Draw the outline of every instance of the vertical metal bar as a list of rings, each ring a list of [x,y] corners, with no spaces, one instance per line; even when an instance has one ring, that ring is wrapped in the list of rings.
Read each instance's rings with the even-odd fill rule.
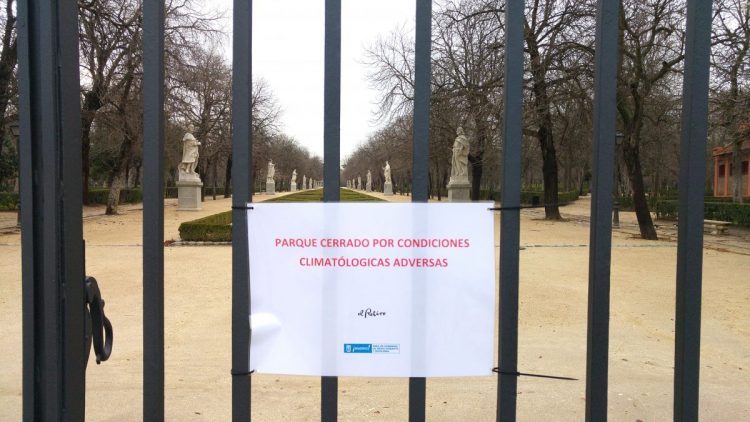
[[[70,421],[83,420],[85,416],[85,375],[86,371],[85,312],[85,290],[83,281],[85,277],[82,211],[82,169],[80,79],[79,56],[78,8],[76,2],[62,2],[56,4],[58,16],[56,44],[58,65],[57,70],[60,96],[58,100],[60,127],[59,142],[61,151],[58,156],[61,176],[58,180],[62,197],[58,199],[58,208],[61,213],[60,241],[59,246],[62,257],[62,295],[64,328],[63,333],[63,360],[64,376],[63,393],[65,418]]]
[[[680,165],[678,245],[677,254],[675,340],[674,413],[674,421],[697,421],[699,412],[700,333],[701,318],[704,197],[705,163],[705,152],[707,133],[709,66],[712,4],[711,0],[689,0],[687,4],[687,22],[685,69],[683,84],[683,94]]]
[[[248,228],[246,204],[252,201],[252,176],[250,170],[252,163],[252,122],[251,107],[252,85],[252,0],[234,0],[233,24],[232,141],[232,204],[233,208],[232,215],[233,226],[232,231],[232,416],[234,421],[242,422],[251,420],[251,379],[249,367],[249,352],[251,337],[251,329],[249,324],[250,306],[248,235]]]
[[[164,251],[163,247],[164,235],[164,175],[163,171],[165,118],[164,111],[164,31],[165,9],[163,0],[146,0],[143,5],[144,33],[144,127],[143,240],[143,343],[143,419],[149,421],[164,421],[164,389],[165,385],[164,352]]]
[[[607,417],[609,318],[610,297],[611,230],[614,148],[616,137],[616,99],[617,85],[619,0],[598,0],[596,35],[593,160],[592,197],[590,231],[587,354],[586,403],[586,421],[605,421]]]
[[[325,0],[324,91],[324,202],[338,202],[340,198],[340,94],[341,72],[341,0]],[[338,377],[325,376],[321,377],[321,421],[337,421],[338,399]]]
[[[431,32],[432,0],[416,0],[415,61],[415,90],[413,136],[413,193],[412,202],[427,202],[429,194],[429,134],[430,112],[431,82]]]
[[[337,202],[340,198],[340,125],[341,69],[341,0],[325,0],[325,30],[324,75],[324,202]]]
[[[23,416],[24,420],[83,420],[85,408],[85,362],[82,210],[79,77],[77,8],[75,2],[43,2],[31,4],[28,0],[18,2],[20,142],[21,152],[22,244],[23,298]]]
[[[519,268],[520,230],[520,210],[503,211],[501,215],[500,248],[500,277],[499,300],[500,304],[499,329],[499,364],[496,419],[504,421],[516,421],[517,381]],[[506,30],[505,61],[505,88],[503,96],[504,110],[502,203],[503,207],[514,207],[520,205],[521,172],[520,167],[523,118],[523,32],[524,0],[508,0],[505,15]]]
[[[431,84],[431,38],[432,0],[416,0],[415,58],[415,92],[413,129],[412,202],[427,202],[429,198],[429,135]],[[409,382],[409,422],[420,422],[426,419],[426,379],[422,377],[410,377]]]

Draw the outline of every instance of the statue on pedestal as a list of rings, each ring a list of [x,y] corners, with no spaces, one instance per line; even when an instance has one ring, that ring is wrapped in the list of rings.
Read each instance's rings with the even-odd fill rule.
[[[179,175],[178,180],[183,181],[183,180],[200,181],[200,176],[195,171],[199,156],[199,146],[202,144],[189,132],[183,136],[183,154],[181,163],[179,165]]]
[[[202,144],[189,132],[183,136],[183,150],[182,159],[178,167],[178,179],[176,183],[178,190],[178,211],[195,211],[201,209],[201,193],[203,184],[198,173],[195,172],[199,156],[199,146]]]
[[[469,142],[467,138],[464,134],[464,129],[460,126],[457,130],[457,136],[454,142],[453,149],[452,147],[453,153],[451,163],[451,174],[449,183],[458,182],[468,183],[468,166]]]
[[[386,161],[386,164],[384,168],[383,169],[384,173],[385,183],[391,183],[391,169],[389,163],[389,161]]]
[[[271,183],[274,179],[275,173],[275,166],[272,161],[273,160],[269,160],[267,174],[267,181],[271,181]]]
[[[295,168],[292,173],[292,174],[290,182],[290,190],[292,191],[296,191],[297,189],[297,183],[296,181],[297,177],[297,173]]]

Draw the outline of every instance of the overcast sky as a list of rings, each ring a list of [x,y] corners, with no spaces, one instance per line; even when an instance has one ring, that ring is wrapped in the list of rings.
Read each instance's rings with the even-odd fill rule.
[[[253,12],[253,77],[265,79],[275,95],[282,109],[282,130],[296,139],[316,155],[323,157],[323,116],[324,0],[255,0]],[[341,155],[343,160],[361,143],[383,123],[374,122],[374,113],[377,109],[378,92],[371,89],[366,79],[368,71],[365,61],[364,50],[379,38],[402,26],[414,30],[415,2],[407,0],[380,0],[376,1],[342,0],[342,54]],[[227,58],[231,57],[231,20],[232,0],[204,0],[206,9],[225,12],[226,20],[222,26],[230,33],[229,40],[225,43]]]

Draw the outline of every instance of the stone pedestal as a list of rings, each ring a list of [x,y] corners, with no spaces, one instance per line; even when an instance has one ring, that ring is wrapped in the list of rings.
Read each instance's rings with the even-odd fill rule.
[[[393,194],[393,190],[392,183],[390,182],[386,182],[384,185],[384,195],[387,196],[392,196]]]
[[[199,180],[181,180],[176,182],[178,190],[178,211],[197,211],[202,209],[201,194],[203,183]]]
[[[297,185],[296,183],[292,183],[290,187],[290,191],[292,192],[296,192],[297,190]]]
[[[370,182],[369,181],[366,185],[366,191],[368,192],[372,192],[372,186]]]
[[[267,179],[266,184],[266,194],[269,195],[275,195],[275,183],[273,179]]]
[[[470,196],[471,184],[467,181],[452,181],[447,185],[448,193],[448,202],[470,202]]]

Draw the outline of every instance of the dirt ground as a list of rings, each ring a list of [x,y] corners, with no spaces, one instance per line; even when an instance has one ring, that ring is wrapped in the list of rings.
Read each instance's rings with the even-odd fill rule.
[[[522,211],[519,352],[519,371],[576,378],[572,381],[524,377],[519,378],[518,414],[521,421],[581,421],[584,417],[589,215],[590,201],[586,197],[562,209],[566,222],[544,222],[542,210]],[[663,240],[653,242],[636,239],[637,228],[633,214],[622,212],[622,227],[613,234],[609,385],[610,421],[661,421],[672,420],[676,248],[674,224],[662,223],[658,230]],[[174,246],[165,248],[166,419],[172,421],[222,421],[231,419],[230,351],[231,246]],[[98,366],[91,360],[87,374],[87,418],[92,421],[134,421],[142,419],[142,208],[137,205],[124,207],[117,217],[105,217],[102,208],[86,208],[84,215],[87,273],[97,278],[116,334],[112,359]],[[706,235],[703,288],[700,409],[702,421],[750,421],[750,236],[750,232],[734,228],[725,236]],[[20,238],[11,213],[0,213],[0,338],[0,420],[20,421],[21,403],[21,273]],[[252,410],[255,421],[319,420],[320,378],[253,375]],[[495,417],[496,377],[427,380],[427,419],[438,421],[490,421]],[[339,382],[339,415],[341,420],[407,420],[408,380],[400,379],[343,378]],[[167,200],[165,211],[165,239],[177,239],[179,223],[231,208],[230,199],[207,200],[201,212],[177,212],[175,200]],[[388,200],[406,201],[410,198],[395,195]]]

